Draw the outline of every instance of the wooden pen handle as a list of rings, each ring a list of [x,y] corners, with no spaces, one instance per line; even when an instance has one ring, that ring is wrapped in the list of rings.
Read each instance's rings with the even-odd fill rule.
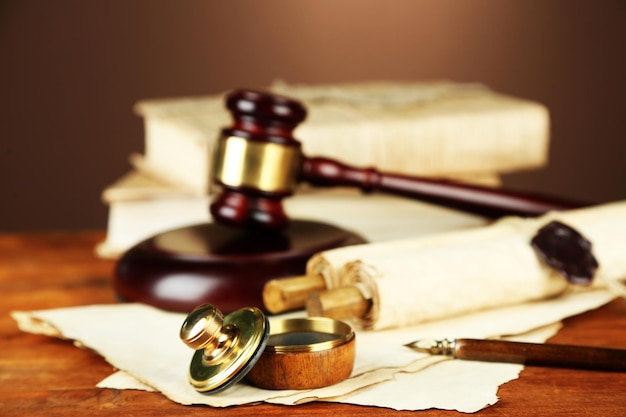
[[[540,344],[490,340],[464,339],[456,339],[455,343],[454,356],[460,359],[493,362],[518,363],[527,365],[612,371],[626,371],[626,350],[595,347],[549,344]]]

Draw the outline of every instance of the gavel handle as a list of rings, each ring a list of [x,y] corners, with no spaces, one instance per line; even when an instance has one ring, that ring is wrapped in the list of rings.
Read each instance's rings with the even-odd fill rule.
[[[367,192],[377,191],[416,199],[490,218],[498,218],[508,215],[515,215],[525,217],[540,215],[549,211],[566,210],[585,206],[586,204],[534,194],[518,192],[499,188],[493,188],[396,174],[384,173],[372,168],[357,168],[327,158],[315,157],[305,157],[302,167],[300,180],[319,186],[346,186],[357,187]]]

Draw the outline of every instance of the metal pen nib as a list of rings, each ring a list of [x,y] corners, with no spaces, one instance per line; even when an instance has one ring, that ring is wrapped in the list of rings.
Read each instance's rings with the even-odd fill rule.
[[[596,347],[549,344],[524,343],[499,340],[460,339],[449,340],[421,339],[404,345],[411,349],[423,353],[452,356],[459,359],[492,362],[512,363],[541,366],[626,372],[626,349],[616,349]]]
[[[456,341],[454,340],[443,339],[439,340],[426,338],[428,339],[420,339],[405,345],[404,346],[408,347],[413,350],[423,353],[438,355],[454,356],[454,352]]]

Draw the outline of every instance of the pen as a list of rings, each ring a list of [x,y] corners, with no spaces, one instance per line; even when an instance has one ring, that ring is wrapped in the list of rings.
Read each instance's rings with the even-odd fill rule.
[[[568,345],[527,343],[496,340],[486,340],[461,338],[450,340],[421,339],[404,345],[414,350],[425,353],[450,356],[459,359],[492,362],[514,363],[527,365],[609,371],[626,372],[626,349],[620,349]]]

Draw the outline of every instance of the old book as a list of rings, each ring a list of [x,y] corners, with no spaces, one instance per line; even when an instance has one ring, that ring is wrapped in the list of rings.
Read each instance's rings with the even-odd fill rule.
[[[357,232],[370,242],[386,241],[484,224],[484,218],[403,198],[378,194],[366,195],[351,189],[315,189],[303,186],[294,196],[284,200],[285,209],[291,218],[315,220],[333,224]],[[102,197],[109,210],[106,240],[97,245],[96,252],[101,257],[116,258],[136,243],[160,232],[189,225],[211,221],[209,212],[210,196],[193,194],[154,179],[138,171],[131,171],[103,191]]]
[[[324,156],[357,166],[373,166],[383,171],[404,174],[454,179],[485,173],[503,173],[536,168],[546,165],[549,139],[549,115],[546,108],[538,103],[497,93],[481,85],[440,82],[400,83],[384,82],[314,86],[304,86],[274,83],[268,90],[301,100],[308,109],[308,118],[295,130],[295,137],[302,142],[306,156]],[[231,118],[224,106],[224,95],[139,101],[135,107],[136,113],[143,117],[145,125],[145,154],[133,156],[134,167],[177,187],[199,195],[205,194],[210,190],[211,157],[213,146],[221,129],[231,123]]]

